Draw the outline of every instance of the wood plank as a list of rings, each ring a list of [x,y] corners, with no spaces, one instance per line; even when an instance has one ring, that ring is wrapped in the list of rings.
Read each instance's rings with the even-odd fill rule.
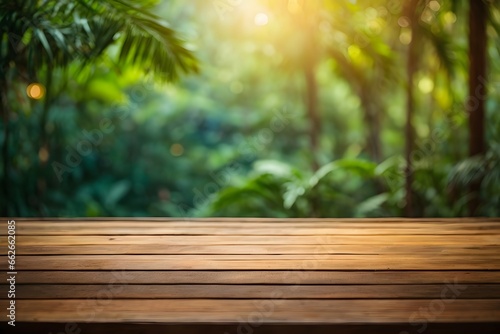
[[[270,255],[289,254],[299,255],[332,254],[357,254],[361,255],[368,254],[374,255],[381,254],[405,254],[409,255],[420,254],[482,255],[500,254],[500,246],[485,245],[481,247],[473,246],[466,247],[455,245],[443,246],[431,245],[393,245],[381,244],[368,246],[364,245],[324,245],[320,247],[316,245],[199,245],[135,244],[133,245],[92,245],[64,246],[18,246],[16,254],[21,255],[92,255],[107,254],[111,255],[140,254],[161,254],[165,255],[186,254],[205,254],[220,255],[224,254],[247,255],[261,255],[266,254]]]
[[[108,223],[104,222],[61,222],[57,224],[45,223],[26,222],[16,224],[16,235],[23,235],[334,235],[399,235],[404,234],[427,235],[467,235],[500,234],[500,223],[484,223],[483,226],[471,224],[456,225],[436,224],[427,227],[421,224],[414,224],[413,228],[411,224],[398,226],[393,224],[387,227],[381,226],[376,227],[361,223],[345,224],[339,224],[328,227],[308,226],[284,228],[277,226],[267,226],[259,227],[242,224],[211,227],[207,226],[190,226],[186,223],[182,226],[172,226],[162,223],[144,223],[138,224],[134,222]],[[7,235],[7,229],[1,229],[0,234]]]
[[[24,236],[15,238],[17,247],[40,245],[113,245],[142,244],[149,245],[154,244],[177,245],[314,245],[319,248],[323,245],[336,245],[355,244],[368,246],[384,244],[389,245],[436,245],[461,245],[467,247],[477,247],[485,245],[500,246],[500,237],[496,235],[449,235],[445,237],[432,235],[413,235],[371,236],[328,235],[306,236],[274,236],[270,238],[266,236],[235,236],[231,235],[211,236],[164,236],[160,235],[124,236],[65,236]],[[0,246],[6,246],[7,242],[6,238],[0,238]]]
[[[500,255],[478,256],[465,256],[443,255],[438,256],[424,255],[420,256],[392,255],[317,255],[312,258],[307,256],[295,255],[206,255],[202,256],[194,255],[72,255],[36,256],[18,256],[15,267],[19,270],[190,270],[194,269],[203,270],[299,270],[303,269],[314,270],[348,270],[352,269],[361,270],[500,270]],[[0,270],[7,270],[7,262],[0,264]]]
[[[394,300],[254,300],[196,299],[192,300],[180,299],[138,300],[127,299],[102,301],[89,299],[55,300],[33,300],[16,300],[17,321],[58,322],[160,322],[181,323],[202,322],[215,323],[240,322],[242,318],[257,317],[258,323],[304,323],[311,324],[358,323],[362,324],[391,323],[406,323],[413,314],[416,320],[426,321],[419,313],[419,309],[427,310],[438,301],[426,299],[414,300],[402,299]],[[444,305],[443,312],[433,314],[433,322],[497,322],[500,317],[500,299],[473,299],[463,300],[457,299]],[[0,308],[5,309],[8,301],[0,299]]]
[[[337,333],[346,334],[366,334],[415,333],[424,326],[420,323],[366,324],[335,324],[321,325],[311,324],[307,325],[295,324],[260,324],[247,321],[246,318],[237,323],[225,324],[215,324],[197,323],[184,324],[150,323],[146,324],[142,323],[62,323],[50,322],[46,323],[32,322],[17,323],[14,334],[53,333],[60,333],[75,334],[79,333],[106,334],[112,333],[129,334],[155,334],[239,334],[243,333],[270,334],[286,333],[291,334],[301,334],[305,333],[312,334]],[[445,333],[462,334],[478,333],[483,334],[497,334],[500,327],[500,322],[476,323],[433,323],[426,324],[425,334],[441,334]],[[0,330],[5,330],[1,333],[10,334],[13,328],[3,321],[0,325]]]
[[[231,222],[213,222],[207,221],[197,222],[141,221],[89,221],[73,220],[50,222],[40,221],[36,222],[28,221],[17,221],[20,229],[28,229],[33,227],[42,228],[69,228],[87,226],[93,228],[102,227],[106,228],[133,227],[139,225],[152,228],[159,227],[187,229],[209,228],[216,229],[255,228],[283,229],[291,228],[359,228],[363,229],[396,228],[408,228],[431,229],[435,228],[450,229],[489,229],[498,230],[500,226],[500,219],[497,221],[490,221],[456,222],[452,221],[442,222],[427,222],[425,223],[413,221],[405,222],[375,222],[359,220],[360,221],[344,222],[335,220],[331,221],[325,221],[309,222],[297,220],[293,220],[289,222],[249,222],[245,223],[234,220]]]
[[[268,299],[272,298],[289,299],[431,299],[441,299],[443,294],[450,297],[454,295],[447,284],[406,285],[252,285],[216,285],[212,284],[206,285],[154,285],[148,284],[126,285],[111,284],[103,285],[50,285],[17,285],[16,290],[16,299],[83,299],[87,298],[124,299]],[[459,299],[500,299],[500,284],[449,284],[459,292]],[[5,297],[9,289],[9,285],[0,285],[0,294]]]
[[[16,280],[17,284],[157,284],[295,284],[314,284],[318,285],[337,284],[372,284],[376,285],[387,284],[446,284],[446,282],[456,282],[460,284],[495,284],[500,282],[500,271],[307,271],[303,270],[291,271],[186,271],[107,271],[19,271]]]
[[[16,301],[18,321],[55,322],[119,322],[236,324],[254,314],[262,314],[264,324],[381,324],[409,324],[410,319],[418,320],[424,312],[441,303],[445,308],[431,320],[446,323],[500,323],[500,219],[411,219],[387,218],[370,220],[362,219],[188,219],[113,219],[73,219],[17,220]],[[458,284],[461,288],[459,299],[442,300],[442,293],[448,284]],[[5,296],[8,285],[2,284],[0,294]],[[0,238],[0,247],[7,244],[6,238]],[[115,325],[107,332],[117,332]],[[3,299],[0,303],[2,308],[7,301]],[[5,261],[0,267],[6,270]]]
[[[206,217],[202,218],[184,217],[87,217],[83,219],[79,218],[49,217],[38,217],[34,218],[26,217],[17,217],[12,218],[4,218],[0,223],[7,220],[12,220],[24,222],[49,222],[53,223],[64,222],[140,222],[156,222],[179,223],[223,223],[227,224],[254,223],[271,223],[275,224],[298,223],[306,223],[310,224],[325,223],[345,223],[349,224],[355,222],[371,223],[375,225],[379,223],[393,223],[397,224],[418,223],[422,224],[429,223],[441,223],[445,224],[466,223],[500,222],[500,218],[496,217],[464,217],[442,218],[416,218],[394,217],[366,218],[275,218],[263,217],[259,218],[253,217],[240,217],[236,218],[228,217]]]
[[[182,228],[154,225],[149,224],[144,226],[136,224],[127,227],[99,226],[85,226],[85,224],[76,224],[70,227],[42,226],[25,226],[24,228],[22,223],[16,229],[16,235],[20,236],[27,235],[236,235],[264,235],[268,236],[283,235],[311,235],[315,236],[324,235],[375,235],[379,236],[390,235],[490,235],[494,234],[500,237],[500,229],[490,230],[486,229],[482,230],[478,228],[476,229],[436,228],[431,229],[399,227],[387,228],[372,228],[360,229],[355,227],[337,228],[309,227],[305,228],[299,227],[291,229],[281,229],[277,227],[273,229],[267,228],[244,227],[220,228],[211,228],[207,227],[191,228],[186,227]],[[2,235],[7,235],[6,229]]]

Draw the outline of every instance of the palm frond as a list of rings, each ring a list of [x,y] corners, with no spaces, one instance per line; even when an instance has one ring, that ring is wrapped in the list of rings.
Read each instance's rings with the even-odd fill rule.
[[[452,78],[455,74],[455,63],[457,58],[455,54],[455,46],[453,43],[453,38],[443,31],[437,32],[432,29],[430,25],[422,24],[418,25],[420,32],[430,43],[433,47],[440,62],[448,75]]]
[[[140,66],[147,69],[155,74],[170,80],[178,78],[180,72],[194,72],[198,71],[197,62],[191,51],[186,48],[183,41],[177,36],[176,32],[158,17],[149,11],[154,2],[150,1],[141,1],[139,6],[134,2],[122,0],[110,0],[106,2],[98,1],[79,0],[79,2],[90,2],[93,6],[93,11],[107,13],[100,16],[100,21],[94,20],[94,36],[101,36],[96,42],[97,54],[113,42],[119,32],[124,36],[118,40],[121,44],[119,58],[120,63]]]
[[[71,1],[67,0],[47,0],[42,2],[29,0],[22,4],[14,2],[4,2],[0,4],[1,14],[0,13],[1,41],[0,52],[2,56],[2,73],[10,62],[14,61],[17,68],[32,75],[39,69],[49,64],[52,68],[63,67],[76,60],[86,64],[101,56],[111,44],[120,44],[119,64],[130,64],[139,66],[153,72],[161,78],[171,80],[178,78],[180,72],[197,72],[197,62],[192,52],[185,47],[175,31],[159,18],[150,12],[154,2],[150,1],[133,2],[124,0],[110,0],[106,1],[86,0]],[[17,43],[9,43],[15,36]]]
[[[453,168],[449,174],[448,179],[448,184],[451,185],[466,186],[472,183],[483,179],[486,173],[485,164],[485,158],[482,156],[473,156],[459,163]]]

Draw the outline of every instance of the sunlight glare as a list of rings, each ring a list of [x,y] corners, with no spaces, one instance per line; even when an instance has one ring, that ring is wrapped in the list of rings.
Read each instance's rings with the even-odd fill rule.
[[[268,24],[269,20],[268,15],[267,15],[264,13],[258,13],[255,17],[254,21],[256,25],[260,26],[264,26]]]
[[[297,0],[289,0],[288,5],[288,9],[290,13],[294,14],[298,13],[301,9],[301,7]]]

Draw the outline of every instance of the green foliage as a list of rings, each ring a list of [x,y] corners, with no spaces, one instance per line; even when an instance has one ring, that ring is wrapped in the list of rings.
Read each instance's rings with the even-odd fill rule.
[[[9,208],[8,215],[31,216],[246,216],[279,217],[378,217],[403,215],[405,170],[404,146],[408,28],[400,2],[379,0],[297,1],[299,8],[290,8],[290,1],[256,0],[226,7],[223,16],[210,1],[46,0],[0,1],[0,100],[3,111],[0,130],[2,193],[0,197],[1,209]],[[418,70],[415,74],[415,155],[411,162],[416,216],[467,216],[470,183],[481,179],[481,215],[498,216],[500,205],[500,124],[499,110],[500,55],[498,6],[489,6],[489,85],[487,103],[488,155],[467,159],[467,114],[464,110],[468,77],[467,36],[467,8],[462,1],[439,1],[439,8],[423,0],[418,28]],[[311,144],[304,69],[311,60],[315,65],[316,99],[321,126],[316,149]],[[45,85],[48,94],[41,100],[30,99],[25,92],[28,84],[35,82]],[[89,142],[89,153],[79,155],[79,162],[70,166],[68,153]],[[270,22],[263,27],[253,23],[256,14],[267,13]],[[322,167],[313,170],[311,161],[314,156]],[[182,77],[182,73],[197,72],[196,76]],[[69,168],[57,171],[55,162]]]
[[[390,195],[386,193],[376,194],[377,185],[380,180],[375,173],[376,165],[369,161],[357,159],[341,159],[323,166],[314,173],[308,173],[281,162],[272,160],[256,161],[249,177],[238,181],[219,192],[212,198],[208,208],[203,213],[218,216],[232,216],[236,215],[252,216],[307,217],[319,212],[322,217],[348,217],[353,216],[362,217],[388,213],[383,207]],[[360,186],[366,187],[363,192],[359,191]]]
[[[465,190],[471,184],[480,182],[481,186],[481,202],[480,213],[486,216],[500,216],[500,194],[498,190],[500,189],[500,144],[494,144],[484,157],[478,156],[472,157],[464,160],[455,165],[448,177],[448,183],[453,186]]]
[[[27,71],[30,77],[34,78],[37,72],[46,66],[50,68],[65,67],[71,62],[78,60],[85,64],[93,61],[104,53],[111,45],[119,44],[119,60],[120,65],[138,65],[154,71],[155,75],[169,79],[177,79],[179,69],[188,72],[197,69],[196,61],[191,53],[184,46],[173,30],[148,10],[152,5],[151,1],[134,2],[123,0],[96,1],[92,0],[62,1],[47,0],[43,1],[31,0],[21,2],[8,0],[0,2],[1,49],[0,66],[2,77],[9,68],[15,67],[18,72]]]

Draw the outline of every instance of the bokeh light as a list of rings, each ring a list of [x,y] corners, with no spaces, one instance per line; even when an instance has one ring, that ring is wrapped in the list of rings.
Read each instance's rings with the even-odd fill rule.
[[[428,5],[431,10],[436,11],[438,11],[441,7],[441,6],[438,1],[433,0],[431,1],[430,1]]]
[[[348,47],[348,52],[349,56],[351,59],[355,59],[359,57],[361,53],[361,49],[356,45],[352,45]]]
[[[45,94],[45,88],[42,84],[38,83],[32,83],[27,87],[26,91],[28,96],[29,97],[33,99],[42,99]]]
[[[444,20],[446,24],[451,24],[455,23],[457,19],[456,15],[452,12],[446,12],[444,15]]]
[[[430,78],[426,77],[424,78],[423,78],[419,81],[418,86],[421,92],[425,94],[427,94],[431,92],[434,88],[434,83]]]
[[[46,147],[41,147],[43,148],[40,148],[38,155],[39,156],[39,160],[43,163],[47,162],[49,158],[49,153]]]
[[[171,146],[170,151],[172,155],[177,157],[182,155],[184,152],[184,148],[181,144],[177,143],[176,143]]]
[[[268,24],[269,20],[268,15],[264,13],[259,13],[255,16],[254,20],[255,24],[259,26],[264,26]]]
[[[410,23],[408,18],[405,16],[401,16],[398,20],[398,24],[399,26],[404,28],[409,26]]]
[[[409,45],[411,43],[412,39],[412,33],[411,29],[405,28],[406,29],[402,29],[399,38],[400,42],[405,45]]]

